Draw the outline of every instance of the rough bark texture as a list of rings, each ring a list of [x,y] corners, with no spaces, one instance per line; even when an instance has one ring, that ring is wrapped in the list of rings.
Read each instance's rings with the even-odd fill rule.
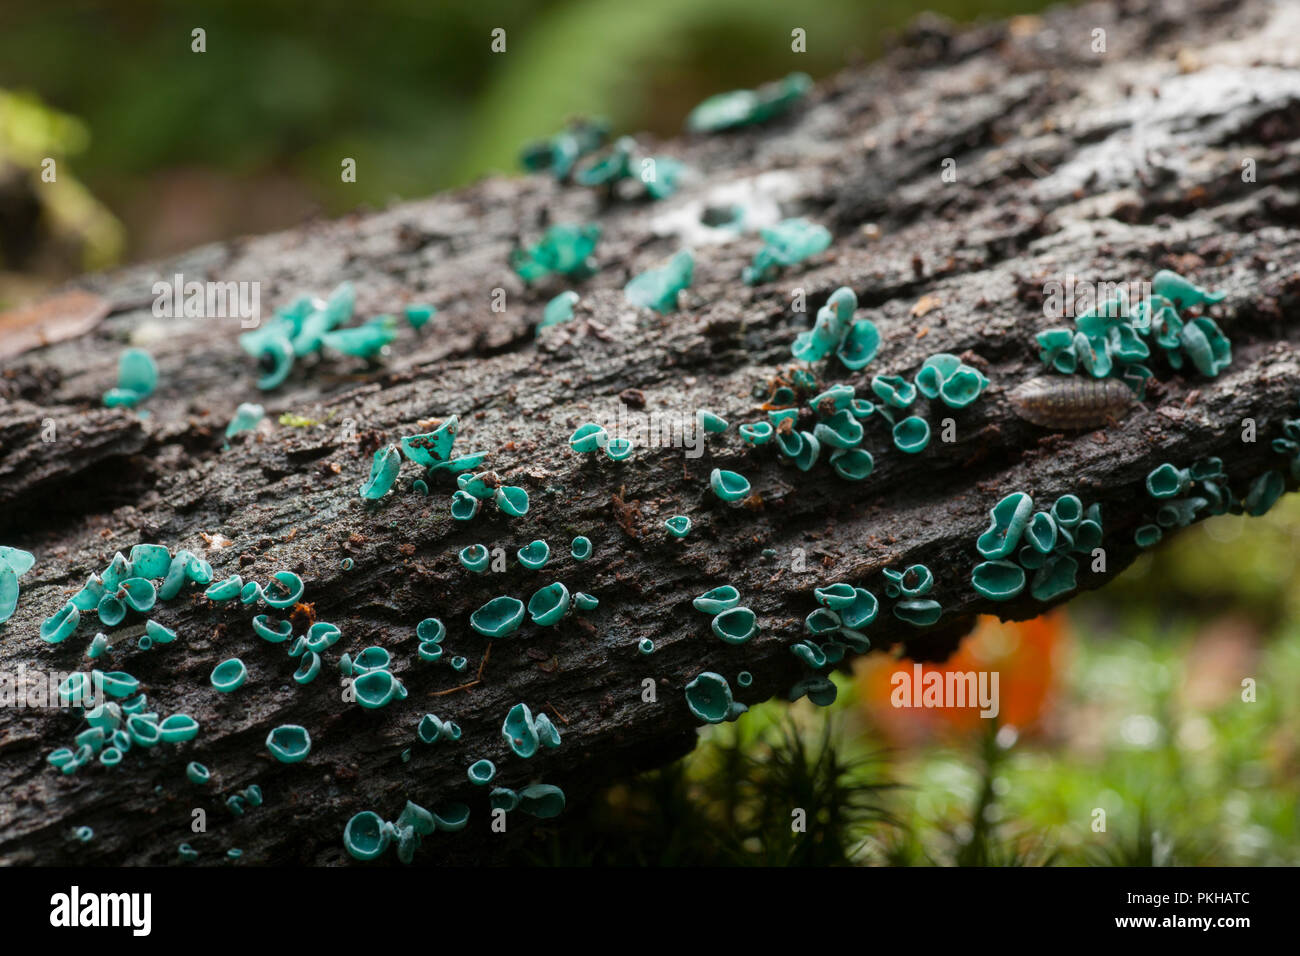
[[[69,671],[82,666],[93,623],[57,647],[43,643],[36,628],[117,551],[145,541],[195,549],[224,574],[263,579],[281,567],[301,573],[316,616],[343,628],[320,679],[303,688],[289,680],[295,663],[251,633],[252,608],[210,605],[194,588],[154,613],[182,637],[145,653],[121,637],[100,666],[138,675],[156,711],[191,713],[204,727],[194,743],[132,751],[115,770],[93,764],[66,778],[43,762],[81,726],[72,710],[5,710],[0,727],[0,861],[167,864],[187,839],[213,864],[238,845],[247,863],[343,863],[342,826],[361,808],[393,819],[405,803],[469,802],[470,829],[426,839],[420,862],[488,860],[512,852],[537,824],[516,812],[505,836],[490,833],[486,792],[467,784],[465,767],[480,756],[496,761],[500,786],[540,780],[564,786],[574,815],[595,785],[687,752],[696,734],[681,688],[701,670],[754,673],[745,703],[783,694],[805,672],[790,652],[819,584],[852,580],[883,598],[872,642],[943,658],[980,612],[1027,618],[1046,609],[1027,596],[1000,607],[978,598],[968,580],[989,507],[1013,489],[1047,500],[1071,491],[1104,508],[1108,572],[1081,571],[1080,587],[1097,588],[1134,557],[1133,529],[1152,517],[1142,478],[1158,463],[1221,455],[1239,495],[1256,474],[1280,464],[1267,445],[1300,393],[1294,322],[1300,311],[1300,16],[1292,3],[1199,1],[1091,5],[966,31],[921,21],[880,64],[829,81],[790,117],[748,132],[660,144],[698,172],[697,181],[665,204],[611,203],[543,176],[489,180],[463,191],[274,235],[206,247],[172,261],[84,279],[113,309],[93,332],[5,360],[0,388],[0,539],[36,552],[15,617],[0,629],[0,668]],[[863,373],[829,372],[867,392],[872,374],[911,374],[935,351],[965,353],[993,382],[972,408],[928,413],[957,420],[957,440],[909,457],[893,450],[882,422],[867,422],[877,470],[863,483],[840,481],[824,462],[807,474],[738,442],[733,425],[762,416],[752,390],[789,364],[791,340],[836,286],[850,285],[883,333],[882,352]],[[1156,365],[1158,382],[1141,408],[1104,431],[1053,434],[1014,418],[1004,393],[1039,370],[1032,334],[1055,324],[1040,308],[1047,278],[1146,279],[1165,266],[1229,294],[1215,312],[1235,344],[1232,367],[1214,382]],[[346,359],[302,364],[280,390],[259,396],[233,320],[155,320],[151,282],[180,272],[188,279],[260,280],[264,308],[353,279],[363,316],[430,299],[442,309],[427,335],[405,335],[377,370]],[[358,499],[374,448],[451,413],[463,422],[458,448],[491,451],[489,466],[533,497],[528,516],[509,520],[490,507],[469,524],[449,518],[450,479],[416,496],[409,464],[398,487],[376,506]],[[748,193],[827,224],[836,236],[828,253],[755,289],[738,281],[759,240],[702,240],[702,208]],[[734,424],[694,461],[677,449],[640,449],[625,463],[570,453],[565,439],[577,424],[612,410],[625,388],[644,392],[647,411],[715,410]],[[516,235],[532,240],[546,221],[600,221],[599,274],[581,284],[576,320],[533,338],[542,305],[564,286],[523,287],[506,265]],[[556,578],[601,598],[597,611],[489,644],[467,627],[470,612],[498,593],[523,597]],[[338,653],[385,645],[411,697],[376,713],[340,701]],[[678,312],[662,317],[626,305],[621,285],[687,243],[696,249],[695,281]],[[942,623],[919,632],[891,616],[879,571],[916,561],[935,570]],[[153,351],[163,378],[145,416],[99,407],[121,347],[133,338]],[[690,598],[722,582],[735,584],[763,623],[759,638],[739,648],[715,640]],[[520,700],[551,714],[564,743],[526,762],[508,753],[499,733],[507,708]],[[470,659],[464,676],[415,658],[414,623],[433,614],[448,623],[447,649]],[[309,727],[313,754],[294,767],[271,762],[262,741],[281,722]],[[456,563],[456,550],[474,541],[508,548],[509,572],[472,576]],[[725,506],[709,492],[708,474],[719,465],[747,475],[757,495],[751,506]],[[264,401],[271,427],[223,447],[222,430],[240,401]],[[430,710],[463,726],[460,743],[420,746],[414,724]],[[222,697],[207,685],[212,666],[240,655],[251,673],[243,691]],[[513,550],[540,537],[556,555],[541,573],[518,567]],[[257,781],[267,803],[236,820],[220,800]],[[696,522],[685,541],[668,539],[661,522],[679,512]],[[596,554],[583,565],[567,557],[573,535],[590,536]],[[192,758],[216,771],[203,791],[184,781]],[[330,423],[302,429],[274,424],[283,411]],[[190,833],[191,808],[208,809],[209,833]],[[1261,441],[1243,445],[1239,422],[1256,418]],[[940,183],[943,158],[957,160],[958,182]],[[95,828],[92,844],[69,843],[68,829]],[[492,288],[507,289],[507,312],[490,311]],[[1104,57],[1088,48],[1096,27],[1108,32]],[[808,313],[790,311],[793,289],[807,290]],[[793,548],[808,551],[808,572],[790,570]],[[644,678],[658,682],[658,703],[642,702]],[[1240,177],[1245,157],[1257,161],[1257,183]],[[344,441],[342,419],[355,421],[359,440]],[[56,422],[57,442],[40,440],[45,420]]]

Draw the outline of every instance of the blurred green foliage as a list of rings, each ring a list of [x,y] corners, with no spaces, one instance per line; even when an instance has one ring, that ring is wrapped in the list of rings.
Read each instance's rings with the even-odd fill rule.
[[[598,799],[594,812],[555,831],[541,859],[551,862],[766,865],[1295,865],[1300,862],[1300,646],[1300,622],[1294,610],[1300,590],[1300,496],[1292,495],[1262,518],[1224,517],[1193,527],[1147,555],[1102,590],[1079,596],[1069,606],[1074,638],[1051,704],[1050,729],[1026,737],[987,725],[977,737],[890,751],[882,750],[878,730],[858,711],[855,682],[838,676],[839,700],[826,710],[771,701],[753,707],[737,723],[703,728],[697,749],[679,764],[613,787]],[[808,834],[792,833],[791,809],[808,810]],[[1243,676],[1255,680],[1255,701],[1243,700]]]
[[[328,213],[418,196],[495,171],[513,172],[522,142],[554,131],[572,114],[606,115],[618,131],[677,134],[687,110],[706,95],[779,77],[796,68],[820,77],[879,50],[886,31],[899,29],[919,9],[913,0],[812,0],[794,7],[780,0],[502,0],[489,4],[460,0],[372,0],[364,5],[327,0],[312,4],[264,0],[129,0],[51,4],[29,1],[0,4],[0,88],[34,92],[50,105],[86,121],[91,146],[78,160],[76,173],[138,232],[149,228],[145,215],[132,215],[131,204],[146,204],[161,171],[199,167],[247,184],[260,179],[295,183]],[[933,0],[925,6],[960,19],[1035,10],[1044,0]],[[357,159],[358,182],[345,185],[339,176],[342,157]],[[505,53],[491,52],[491,31],[499,26],[508,32]],[[807,54],[791,53],[791,30],[806,30]],[[191,52],[191,29],[206,30],[206,53]],[[212,223],[215,232],[241,228],[241,222]],[[268,227],[260,218],[242,228]]]
[[[68,169],[68,159],[85,151],[89,139],[84,123],[50,108],[33,95],[0,91],[0,271],[38,271],[62,268],[77,271],[110,265],[122,251],[123,237],[118,222]],[[0,286],[0,305],[5,297]]]

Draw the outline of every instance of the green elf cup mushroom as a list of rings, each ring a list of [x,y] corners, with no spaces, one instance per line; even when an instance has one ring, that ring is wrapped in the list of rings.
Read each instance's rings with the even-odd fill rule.
[[[727,719],[733,700],[731,690],[727,680],[717,673],[705,671],[698,675],[686,685],[685,694],[688,707],[693,715],[699,720],[709,723],[720,723]]]
[[[391,444],[378,449],[374,454],[369,478],[360,488],[360,496],[367,500],[376,500],[383,497],[392,487],[400,473],[402,454],[397,445]]]
[[[744,476],[732,471],[714,468],[710,476],[710,486],[717,497],[726,503],[741,500],[750,494],[750,483]]]
[[[977,540],[977,550],[986,559],[1002,559],[1014,553],[1033,513],[1033,502],[1031,497],[1023,492],[1014,492],[1001,499],[990,511],[991,525]]]
[[[570,593],[563,583],[557,581],[535,592],[531,597],[527,605],[528,612],[534,623],[540,626],[551,626],[559,622],[567,611],[570,604]]]
[[[505,637],[517,630],[523,620],[526,611],[524,603],[516,598],[504,595],[493,599],[484,604],[471,615],[470,622],[472,629],[489,638]]]
[[[1001,559],[982,562],[973,569],[971,577],[972,587],[983,597],[996,601],[1004,601],[1011,600],[1023,591],[1026,583],[1026,576],[1024,570],[1012,561]]]
[[[722,585],[706,592],[693,600],[693,606],[701,612],[712,615],[716,615],[736,607],[739,603],[740,597],[739,591],[731,585]]]
[[[690,250],[681,250],[663,267],[649,270],[634,277],[626,285],[624,290],[627,301],[632,305],[649,308],[661,315],[676,310],[680,293],[691,285],[694,266],[694,257]]]

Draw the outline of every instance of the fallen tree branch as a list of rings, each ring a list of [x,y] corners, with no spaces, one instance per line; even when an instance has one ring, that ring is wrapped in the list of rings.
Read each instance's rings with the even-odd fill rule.
[[[1027,595],[995,605],[970,588],[976,540],[1003,495],[1026,490],[1041,504],[1071,492],[1103,509],[1105,571],[1082,567],[1080,588],[1100,587],[1138,554],[1132,534],[1154,511],[1142,481],[1157,464],[1221,456],[1236,494],[1280,461],[1269,447],[1300,393],[1295,323],[1300,307],[1300,95],[1294,6],[1200,0],[1174,18],[1160,2],[1097,4],[962,32],[925,21],[880,64],[834,78],[789,117],[750,131],[664,144],[700,177],[663,204],[615,203],[540,176],[496,181],[388,210],[197,250],[174,261],[84,279],[111,312],[93,331],[6,359],[0,385],[0,538],[37,554],[14,616],[0,631],[0,669],[79,669],[93,625],[58,646],[42,642],[37,628],[118,551],[145,541],[196,551],[224,575],[262,580],[283,567],[308,581],[298,624],[313,616],[343,629],[335,652],[389,648],[408,700],[374,712],[344,701],[333,667],[305,688],[289,680],[295,664],[251,633],[252,608],[213,605],[194,589],[155,613],[180,639],[144,653],[117,639],[103,666],[136,674],[159,713],[189,712],[204,728],[196,742],[133,752],[114,770],[92,765],[66,777],[44,763],[81,725],[70,709],[5,710],[0,732],[0,861],[169,863],[186,840],[214,863],[233,845],[257,863],[343,863],[343,824],[363,808],[393,820],[405,803],[469,802],[470,828],[430,838],[417,861],[484,860],[508,854],[537,824],[514,813],[505,836],[490,831],[485,791],[467,783],[466,766],[483,756],[496,762],[503,787],[539,780],[564,786],[574,813],[595,786],[686,753],[696,736],[682,688],[701,671],[754,674],[742,702],[786,694],[807,672],[791,653],[820,585],[850,580],[883,598],[871,643],[942,660],[981,612],[1031,618],[1050,606]],[[1109,427],[1054,434],[1017,418],[1005,394],[1041,369],[1033,335],[1058,323],[1042,315],[1043,284],[1066,277],[1143,280],[1164,267],[1228,294],[1214,310],[1234,344],[1233,364],[1216,380],[1160,366],[1143,405]],[[866,370],[815,369],[868,395],[873,374],[911,375],[936,351],[962,355],[993,383],[970,408],[928,412],[953,419],[956,440],[904,456],[878,419],[866,422],[876,470],[863,482],[841,481],[823,462],[807,473],[735,439],[735,424],[763,418],[761,387],[791,364],[790,344],[836,287],[847,285],[883,333],[882,350]],[[267,304],[353,280],[363,316],[430,299],[442,310],[424,335],[405,334],[378,370],[332,360],[300,363],[283,387],[258,397],[236,320],[155,320],[152,282],[179,273],[193,280],[259,280]],[[410,490],[411,471],[376,505],[358,498],[374,449],[455,413],[465,448],[490,452],[488,467],[532,496],[528,515],[512,520],[488,507],[471,523],[451,520],[449,478],[424,497]],[[835,233],[831,250],[765,284],[739,281],[759,242],[752,234],[728,240],[699,224],[705,209],[740,193],[824,223]],[[598,217],[604,232],[572,322],[532,335],[542,307],[563,285],[524,286],[507,265],[517,235]],[[639,448],[625,463],[571,453],[566,438],[579,423],[614,414],[623,406],[685,417],[709,408],[733,424],[693,459],[680,448]],[[468,627],[470,613],[498,593],[526,597],[551,579],[600,597],[597,610],[489,643]],[[696,246],[695,278],[678,311],[663,316],[627,305],[621,286],[687,244]],[[935,628],[915,629],[890,614],[881,571],[920,562],[933,569],[944,616]],[[146,416],[100,405],[128,340],[150,349],[162,372]],[[736,586],[762,626],[743,647],[717,641],[690,599],[723,582]],[[526,761],[510,755],[499,731],[508,708],[521,700],[561,721],[563,744]],[[465,572],[455,554],[475,541],[513,551],[539,537],[557,554],[544,571]],[[474,680],[416,659],[415,623],[431,615],[447,623],[446,650],[480,662]],[[269,728],[289,722],[310,728],[311,758],[293,766],[271,762],[262,744]],[[222,431],[241,401],[323,424],[267,427],[224,443]],[[723,504],[708,489],[716,467],[744,473],[755,494],[741,506]],[[249,684],[229,697],[208,687],[212,666],[233,655],[249,664]],[[463,727],[460,742],[421,746],[414,725],[428,710]],[[258,782],[266,804],[232,818],[220,800]],[[210,765],[216,780],[202,791],[184,780],[189,759]],[[686,539],[669,538],[661,523],[679,512],[695,522]],[[580,565],[566,555],[575,534],[591,538],[595,555]],[[208,809],[208,834],[189,831],[193,807]],[[78,824],[96,829],[92,844],[67,841]],[[1090,51],[1093,29],[1106,30],[1108,53]],[[1259,441],[1242,443],[1242,420],[1254,419]],[[941,180],[944,159],[955,159],[956,182]],[[495,289],[505,289],[506,312],[491,311]],[[790,310],[801,289],[809,311]]]

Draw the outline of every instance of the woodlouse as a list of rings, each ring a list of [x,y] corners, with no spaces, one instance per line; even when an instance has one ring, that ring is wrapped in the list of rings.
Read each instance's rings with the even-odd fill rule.
[[[1095,379],[1078,376],[1035,377],[1016,387],[1008,396],[1018,417],[1034,424],[1053,429],[1082,429],[1105,425],[1109,420],[1121,417],[1137,400],[1130,388],[1121,381],[1113,378]]]

